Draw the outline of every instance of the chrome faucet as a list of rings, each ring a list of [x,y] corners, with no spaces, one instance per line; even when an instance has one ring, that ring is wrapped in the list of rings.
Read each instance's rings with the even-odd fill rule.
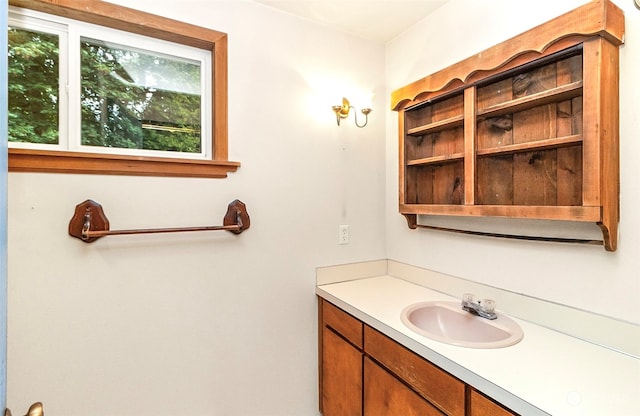
[[[497,314],[495,312],[495,301],[490,299],[486,299],[475,301],[473,294],[468,293],[463,295],[461,306],[462,304],[462,309],[471,313],[490,320],[493,320],[497,318]]]

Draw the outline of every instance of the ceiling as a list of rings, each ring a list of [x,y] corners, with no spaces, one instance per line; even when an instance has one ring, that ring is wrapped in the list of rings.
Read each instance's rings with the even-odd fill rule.
[[[385,43],[398,35],[448,1],[449,0],[253,0],[259,3],[323,24],[337,30],[353,34],[363,38]]]

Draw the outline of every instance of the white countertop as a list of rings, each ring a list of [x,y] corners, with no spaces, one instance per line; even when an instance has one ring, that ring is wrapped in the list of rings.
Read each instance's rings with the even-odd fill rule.
[[[391,276],[375,277],[317,286],[316,294],[336,305],[457,377],[522,415],[585,416],[636,416],[640,414],[640,359],[589,343],[516,318],[524,332],[524,339],[512,347],[493,349],[474,349],[444,344],[419,335],[406,328],[400,319],[401,311],[409,304],[431,300],[458,300],[446,295]],[[496,299],[500,311],[500,300]]]

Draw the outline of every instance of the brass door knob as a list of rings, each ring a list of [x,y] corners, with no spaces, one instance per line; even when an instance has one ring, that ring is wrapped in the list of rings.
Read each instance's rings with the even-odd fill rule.
[[[32,404],[29,409],[27,414],[24,416],[44,416],[44,412],[42,403],[41,402],[37,402],[33,404]],[[13,416],[9,408],[5,409],[4,416]]]

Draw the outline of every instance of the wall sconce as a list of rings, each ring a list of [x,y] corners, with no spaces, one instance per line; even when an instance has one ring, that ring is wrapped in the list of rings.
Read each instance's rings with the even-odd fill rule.
[[[373,110],[370,108],[364,108],[360,110],[365,116],[365,121],[363,125],[358,124],[357,113],[355,107],[351,106],[349,102],[346,98],[342,98],[342,105],[334,105],[332,108],[336,115],[336,119],[338,127],[340,124],[340,120],[348,117],[349,113],[352,108],[354,109],[354,120],[357,127],[361,128],[366,126],[368,121],[368,114]]]

